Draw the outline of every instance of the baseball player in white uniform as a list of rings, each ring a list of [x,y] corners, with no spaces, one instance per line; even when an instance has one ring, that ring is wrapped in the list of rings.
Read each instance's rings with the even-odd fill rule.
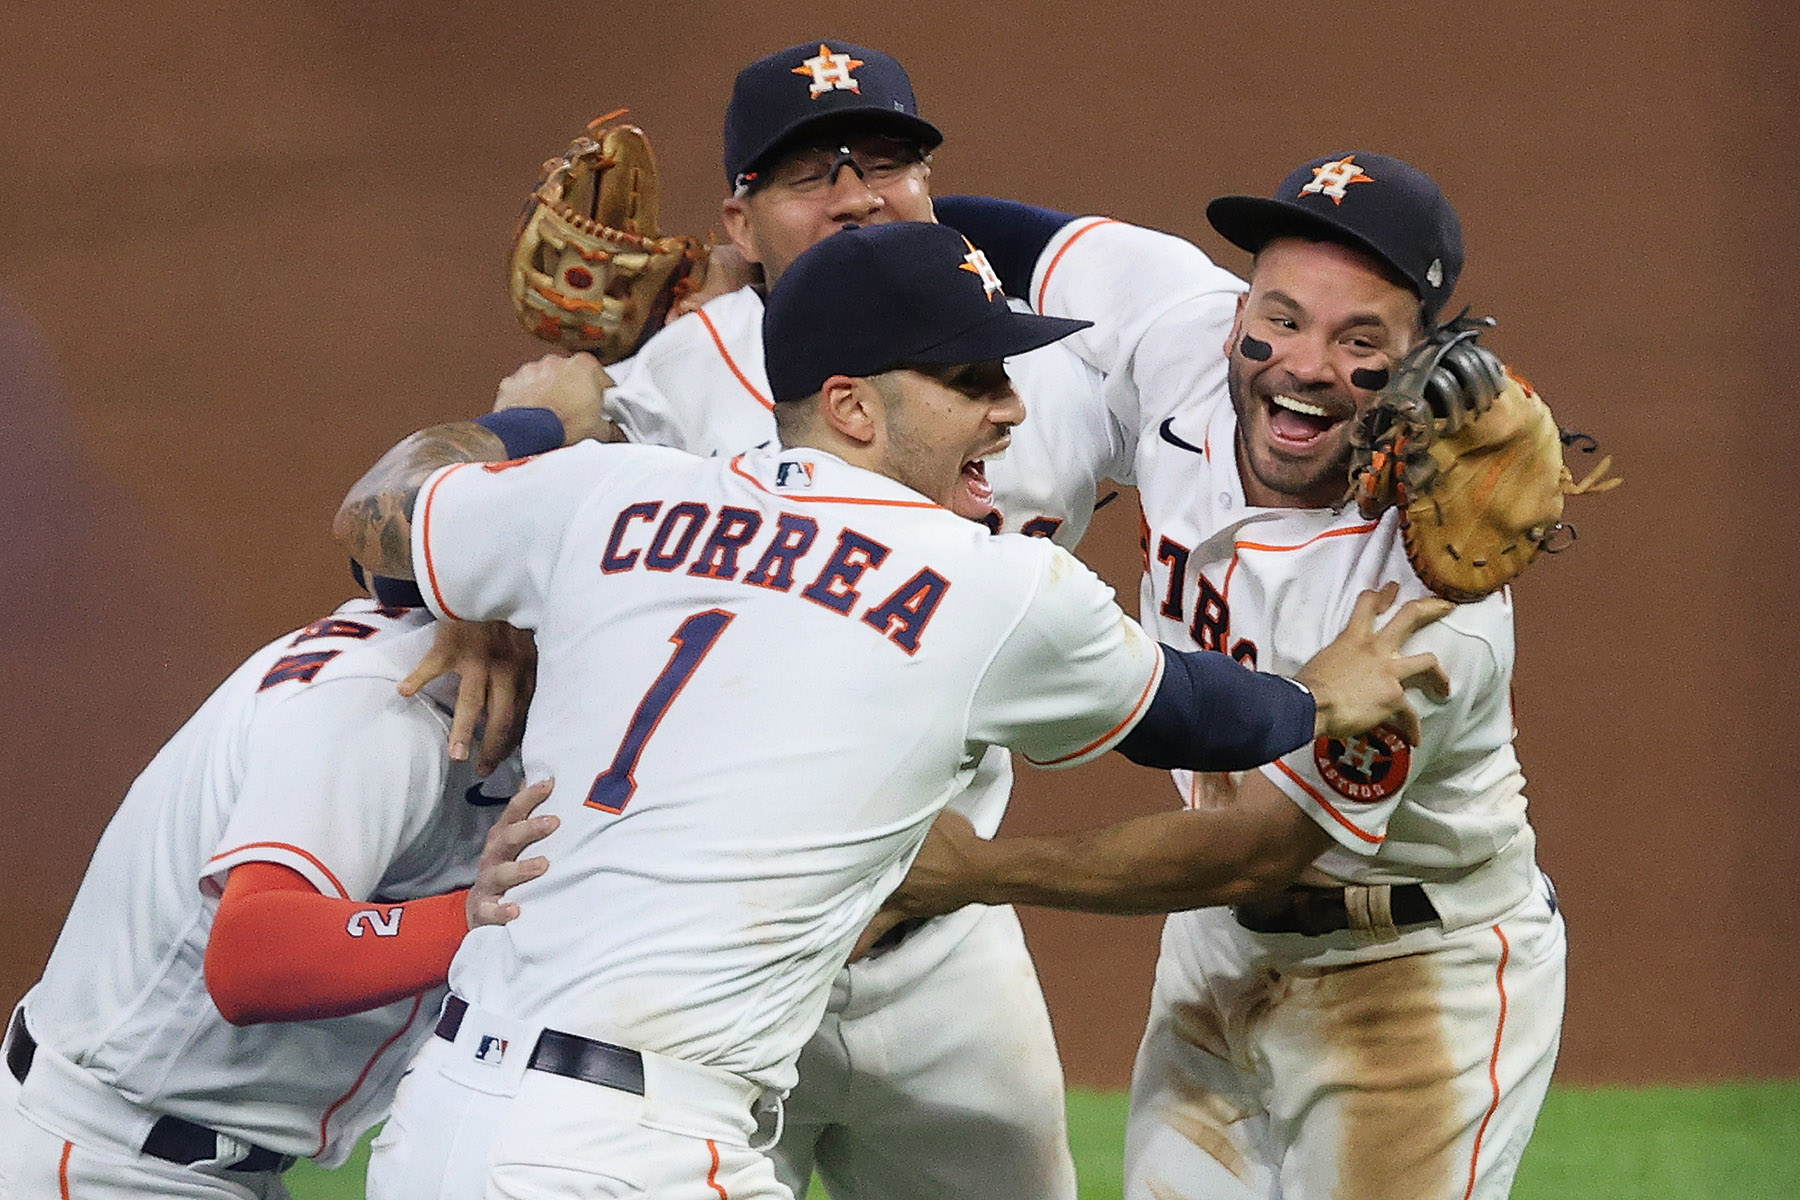
[[[1545,1094],[1558,1045],[1564,986],[1564,931],[1549,881],[1536,866],[1509,706],[1514,647],[1510,594],[1455,608],[1414,643],[1435,653],[1453,682],[1449,700],[1421,699],[1422,735],[1414,746],[1387,728],[1353,740],[1322,738],[1245,777],[1235,788],[1177,771],[1190,811],[1074,840],[988,846],[958,837],[979,859],[968,879],[919,879],[939,906],[955,899],[1034,901],[1113,912],[1235,904],[1174,913],[1166,925],[1150,1020],[1134,1073],[1125,1194],[1134,1200],[1505,1197]],[[1095,329],[1070,340],[1141,415],[1135,474],[1145,512],[1147,568],[1140,613],[1166,643],[1220,650],[1266,671],[1306,659],[1373,581],[1407,579],[1403,594],[1424,594],[1408,568],[1394,512],[1370,522],[1343,504],[1348,427],[1453,290],[1464,257],[1456,215],[1430,178],[1394,158],[1360,152],[1314,159],[1286,177],[1273,198],[1224,197],[1207,210],[1222,235],[1257,255],[1248,293],[1226,320],[1207,301],[1216,268],[1179,240],[1095,218],[1067,222],[1041,246],[1031,290],[1043,311],[1096,319]],[[1313,862],[1278,896],[1256,896],[1216,860],[1219,825],[1273,807],[1303,821]],[[1047,225],[1040,210],[1010,217],[1011,236]]]
[[[799,1086],[788,1099],[784,1135],[771,1151],[782,1179],[802,1195],[815,1168],[837,1200],[906,1200],[974,1195],[1022,1200],[1074,1200],[1076,1185],[1067,1139],[1064,1081],[1044,1000],[1015,914],[1007,907],[973,908],[897,931],[875,953],[839,972],[818,1034],[801,1055]],[[800,252],[845,225],[932,219],[927,153],[942,141],[938,129],[918,118],[913,90],[901,65],[880,51],[831,39],[806,42],[760,59],[740,72],[725,122],[726,175],[731,191],[723,222],[735,245],[773,283]],[[724,456],[776,442],[776,429],[763,349],[764,290],[744,286],[671,323],[604,379],[587,356],[534,362],[501,386],[502,403],[534,403],[553,368],[606,381],[605,414],[629,440]],[[1060,343],[1009,358],[1006,368],[1032,415],[1014,431],[1007,455],[969,470],[951,507],[993,529],[1047,537],[1072,550],[1089,525],[1101,480],[1130,475],[1130,431],[1103,403],[1100,374]],[[1011,789],[1012,757],[996,747],[952,804],[988,836],[1000,825]],[[1226,275],[1225,306],[1241,285]]]
[[[484,782],[447,758],[451,687],[403,699],[395,690],[432,641],[429,614],[356,601],[259,649],[224,682],[137,778],[100,842],[42,977],[12,1014],[3,1051],[12,1090],[0,1112],[0,1195],[12,1200],[82,1197],[282,1197],[281,1173],[300,1156],[336,1167],[385,1111],[398,1076],[435,1016],[453,950],[474,921],[507,919],[494,892],[470,896],[485,838],[504,810],[515,823],[529,803],[507,807],[517,760]]]
[[[757,1102],[794,1086],[796,1059],[822,1017],[838,966],[940,810],[976,773],[986,745],[1011,744],[1045,766],[1075,765],[1116,746],[1144,762],[1246,763],[1306,742],[1321,728],[1360,728],[1408,712],[1404,681],[1437,672],[1431,656],[1401,656],[1391,641],[1369,646],[1343,676],[1316,673],[1341,643],[1301,671],[1314,693],[1211,654],[1167,654],[1112,605],[1110,590],[1052,542],[990,534],[946,510],[975,464],[1002,448],[1024,412],[998,361],[1080,327],[1011,310],[980,253],[943,225],[901,222],[840,233],[804,253],[770,295],[768,376],[787,448],[703,460],[660,448],[591,445],[506,461],[586,434],[543,409],[518,409],[519,427],[498,438],[455,424],[404,441],[349,494],[336,530],[365,568],[418,582],[439,615],[505,620],[537,632],[541,666],[524,745],[529,770],[560,780],[548,806],[564,820],[542,847],[556,869],[519,889],[520,919],[466,940],[452,969],[453,997],[404,1084],[370,1167],[374,1197],[578,1195],[791,1196],[752,1144]],[[1437,615],[1416,605],[1399,620],[1412,627]],[[1345,638],[1366,647],[1367,612]]]

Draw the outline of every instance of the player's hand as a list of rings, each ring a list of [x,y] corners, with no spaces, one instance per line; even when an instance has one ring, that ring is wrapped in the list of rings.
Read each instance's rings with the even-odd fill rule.
[[[859,936],[847,961],[853,963],[860,961],[871,951],[878,942],[898,925],[909,919],[909,914],[902,909],[884,905],[874,916]]]
[[[507,805],[497,823],[489,831],[478,865],[477,878],[467,893],[466,910],[469,928],[507,923],[521,914],[517,904],[504,900],[505,893],[517,885],[543,875],[550,865],[542,855],[521,861],[518,857],[525,849],[553,832],[561,822],[555,815],[532,816],[533,811],[551,794],[555,781],[547,780],[523,787]]]
[[[477,726],[485,718],[476,773],[485,778],[521,741],[525,715],[535,686],[536,653],[534,636],[502,622],[439,621],[432,648],[399,687],[400,695],[411,696],[432,679],[451,674],[459,676],[459,688],[451,727],[449,754],[453,761],[467,761]]]
[[[1419,688],[1439,701],[1449,696],[1449,680],[1433,653],[1403,655],[1400,648],[1410,636],[1451,612],[1455,605],[1435,597],[1409,600],[1378,633],[1374,628],[1375,617],[1391,608],[1398,594],[1398,584],[1390,582],[1377,591],[1362,591],[1345,630],[1301,668],[1295,677],[1313,692],[1316,704],[1315,736],[1351,738],[1384,724],[1393,726],[1409,744],[1417,745],[1420,735],[1419,716],[1405,694],[1406,688]]]
[[[906,877],[858,938],[850,960],[860,959],[879,939],[901,921],[950,913],[970,902],[963,885],[977,874],[979,857],[987,843],[977,835],[968,818],[947,809],[937,816]]]
[[[587,439],[609,442],[624,440],[621,430],[603,415],[603,394],[614,382],[594,356],[582,352],[565,356],[552,354],[524,364],[502,380],[497,389],[493,412],[520,407],[543,407],[555,411],[565,428],[565,446]]]
[[[732,243],[727,242],[709,247],[703,266],[704,273],[700,284],[672,306],[667,318],[670,322],[701,307],[712,299],[760,281],[761,273],[759,268],[745,259]]]

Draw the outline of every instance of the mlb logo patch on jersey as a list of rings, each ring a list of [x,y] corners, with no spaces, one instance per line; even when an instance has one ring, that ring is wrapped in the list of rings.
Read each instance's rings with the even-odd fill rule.
[[[1314,743],[1314,764],[1325,783],[1345,799],[1365,803],[1379,802],[1398,792],[1406,781],[1410,766],[1410,748],[1398,732],[1385,725],[1349,741],[1325,737]]]
[[[809,488],[813,485],[814,471],[814,463],[802,461],[784,461],[777,464],[775,484],[781,488]]]
[[[508,1044],[508,1040],[492,1035],[481,1035],[475,1053],[476,1061],[492,1066],[501,1066]]]

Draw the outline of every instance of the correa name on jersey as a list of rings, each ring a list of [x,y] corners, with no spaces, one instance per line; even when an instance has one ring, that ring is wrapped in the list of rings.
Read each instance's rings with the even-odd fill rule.
[[[762,514],[752,509],[722,504],[715,514],[710,505],[696,501],[644,501],[623,506],[616,515],[601,563],[602,572],[609,575],[633,571],[673,572],[684,569],[691,576],[729,581],[791,594],[802,577],[812,577],[798,592],[798,596],[848,618],[864,596],[859,588],[866,573],[879,573],[891,547],[854,529],[844,526],[833,543],[819,543],[819,522],[808,516],[782,511],[767,529]],[[922,567],[878,602],[864,608],[860,620],[910,656],[918,651],[922,637],[952,582],[931,567]]]

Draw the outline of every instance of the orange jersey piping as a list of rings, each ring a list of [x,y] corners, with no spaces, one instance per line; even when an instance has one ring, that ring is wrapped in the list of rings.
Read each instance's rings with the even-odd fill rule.
[[[707,329],[719,353],[732,374],[750,395],[767,410],[773,411],[773,402],[761,393],[738,366],[726,346],[719,332],[704,308],[693,310]]]
[[[1370,834],[1353,823],[1295,772],[1284,763],[1278,760],[1272,764],[1301,788],[1329,815],[1358,838],[1368,843],[1378,845],[1385,841],[1385,835]]]
[[[1300,550],[1326,538],[1362,535],[1373,531],[1379,527],[1379,521],[1360,525],[1325,531],[1301,543],[1289,545],[1281,545],[1242,541],[1234,541],[1234,553],[1226,573],[1222,593],[1228,600],[1231,581],[1242,551],[1253,550],[1272,552],[1290,552]]]
[[[299,856],[309,862],[323,874],[338,894],[337,898],[347,900],[351,898],[339,879],[335,875],[324,863],[311,853],[299,847],[286,843],[269,841],[249,843],[229,849],[213,856],[208,860],[209,864],[244,851],[262,848],[272,848],[284,850]]]
[[[712,1139],[707,1139],[706,1144],[710,1153],[711,1160],[706,1182],[713,1190],[717,1192],[721,1200],[730,1200],[725,1188],[717,1182],[716,1177],[721,1164],[721,1160],[716,1141]]]
[[[1026,756],[1026,760],[1038,766],[1053,766],[1079,758],[1118,735],[1123,730],[1131,726],[1140,718],[1150,699],[1155,686],[1161,681],[1161,671],[1153,671],[1131,712],[1103,735],[1076,751],[1050,760],[1036,760]],[[1162,650],[1158,647],[1158,664],[1162,662]]]
[[[320,1140],[318,1149],[313,1152],[313,1157],[323,1152],[328,1138],[327,1129],[329,1121],[336,1111],[359,1090],[376,1062],[412,1025],[420,1010],[424,996],[420,994],[413,997],[413,1006],[407,1018],[395,1032],[379,1046],[367,1062],[350,1089],[328,1107],[321,1118],[319,1129]]]
[[[1046,270],[1038,291],[1036,307],[1041,314],[1048,284],[1053,273],[1063,257],[1074,244],[1088,233],[1104,225],[1120,223],[1115,219],[1109,218],[1101,218],[1083,228],[1071,236],[1055,254]]]
[[[1500,940],[1501,953],[1496,972],[1496,985],[1499,995],[1499,1014],[1489,1066],[1489,1070],[1492,1098],[1478,1129],[1471,1154],[1468,1185],[1464,1194],[1464,1200],[1469,1200],[1476,1187],[1478,1161],[1485,1132],[1500,1103],[1501,1089],[1498,1072],[1498,1062],[1507,1011],[1507,999],[1503,976],[1510,954],[1510,945],[1500,926],[1495,924],[1493,931]]]
[[[422,538],[429,586],[441,609],[448,618],[455,620],[463,620],[449,608],[441,592],[432,558],[430,537],[431,509],[437,490],[441,483],[457,470],[472,464],[462,463],[444,472],[435,479],[426,495],[422,519]]]

